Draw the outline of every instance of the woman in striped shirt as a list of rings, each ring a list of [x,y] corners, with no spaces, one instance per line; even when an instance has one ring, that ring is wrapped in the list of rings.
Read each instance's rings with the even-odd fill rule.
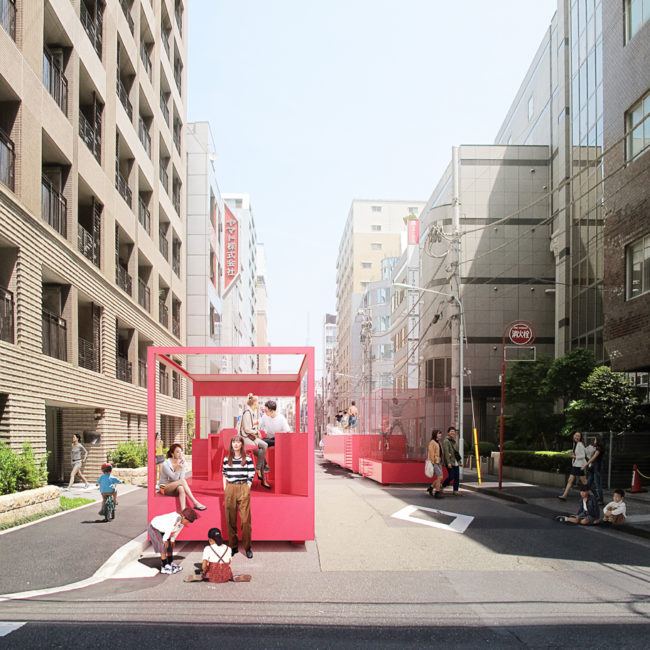
[[[250,559],[253,555],[251,547],[250,489],[255,473],[255,467],[251,458],[243,452],[244,444],[243,438],[239,435],[234,435],[231,440],[228,455],[224,458],[222,471],[223,477],[224,501],[228,532],[228,540],[233,555],[238,552],[237,522],[237,513],[239,512],[241,523],[242,541],[246,551],[246,557]]]

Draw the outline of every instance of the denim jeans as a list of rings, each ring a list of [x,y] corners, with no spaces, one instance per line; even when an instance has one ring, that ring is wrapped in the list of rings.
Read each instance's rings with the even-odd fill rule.
[[[603,502],[603,495],[601,483],[601,475],[599,469],[594,468],[590,468],[587,478],[587,484],[590,489],[599,502]]]

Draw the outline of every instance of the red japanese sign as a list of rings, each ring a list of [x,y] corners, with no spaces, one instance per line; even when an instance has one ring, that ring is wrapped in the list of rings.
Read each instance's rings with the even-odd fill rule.
[[[516,345],[531,345],[534,341],[536,337],[535,331],[530,323],[523,321],[512,324],[510,328],[509,333],[509,337],[512,343]]]
[[[408,244],[419,244],[419,219],[409,219],[407,223],[408,233]]]
[[[228,290],[233,281],[237,276],[239,272],[239,258],[238,254],[239,234],[239,223],[226,204],[225,209],[224,236],[224,293]]]

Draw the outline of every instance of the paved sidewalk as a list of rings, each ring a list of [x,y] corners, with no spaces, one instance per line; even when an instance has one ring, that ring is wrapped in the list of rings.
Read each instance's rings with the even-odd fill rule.
[[[464,469],[464,478],[460,485],[469,490],[481,492],[488,495],[522,504],[527,504],[542,515],[569,514],[574,515],[578,508],[579,490],[574,486],[565,503],[557,498],[561,490],[551,487],[529,484],[509,479],[503,479],[501,490],[498,486],[498,477],[493,475],[483,476],[481,486],[478,482],[476,471]],[[638,493],[630,493],[624,487],[626,494],[625,499],[627,510],[626,522],[623,526],[609,527],[609,529],[650,538],[650,492]],[[605,505],[612,500],[613,490],[603,490]]]

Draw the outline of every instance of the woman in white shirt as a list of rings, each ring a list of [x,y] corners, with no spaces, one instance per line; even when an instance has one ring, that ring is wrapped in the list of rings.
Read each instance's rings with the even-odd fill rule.
[[[170,447],[167,453],[167,457],[161,466],[161,472],[159,482],[159,492],[165,496],[178,497],[181,511],[186,508],[186,498],[190,499],[197,510],[206,510],[207,506],[201,504],[194,496],[185,478],[185,460],[183,454],[183,449],[180,444],[174,443]]]
[[[266,435],[265,440],[269,446],[274,446],[276,433],[290,432],[290,427],[285,417],[281,414],[277,414],[277,403],[273,400],[268,400],[265,404],[266,411],[260,422],[260,431],[264,431]]]
[[[572,462],[572,466],[569,478],[563,494],[557,497],[564,502],[576,478],[579,477],[582,484],[586,486],[587,482],[584,469],[587,464],[587,460],[585,447],[582,441],[582,433],[576,432],[573,437],[573,451],[571,452]]]

